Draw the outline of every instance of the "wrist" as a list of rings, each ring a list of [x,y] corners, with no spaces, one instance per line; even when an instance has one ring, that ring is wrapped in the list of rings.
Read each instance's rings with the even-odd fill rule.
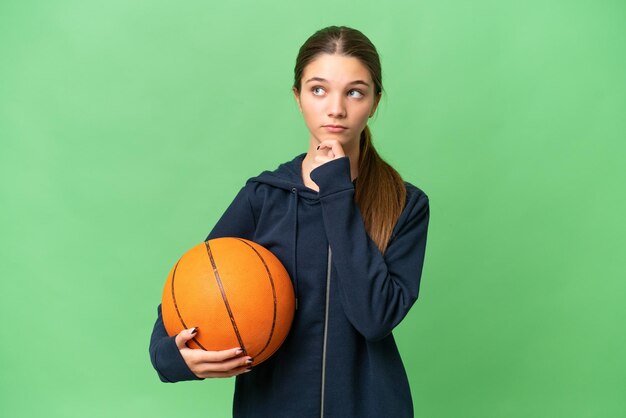
[[[310,174],[311,179],[318,185],[320,198],[321,197],[347,190],[354,189],[354,185],[351,179],[350,160],[348,156],[343,156],[327,162],[312,170]]]

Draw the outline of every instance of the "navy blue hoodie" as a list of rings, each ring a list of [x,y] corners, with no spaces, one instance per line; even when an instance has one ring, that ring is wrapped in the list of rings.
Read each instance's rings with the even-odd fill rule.
[[[271,358],[236,378],[233,408],[233,417],[343,418],[354,417],[413,417],[413,406],[407,376],[392,333],[417,299],[424,259],[429,217],[428,196],[421,190],[406,181],[407,198],[405,207],[396,224],[384,256],[367,234],[354,196],[356,180],[351,181],[349,157],[336,158],[312,170],[310,177],[319,187],[319,192],[304,186],[301,165],[306,154],[300,154],[292,160],[247,181],[206,239],[230,236],[246,238],[265,246],[281,260],[293,281],[298,306],[290,332],[283,344]],[[162,381],[200,380],[190,371],[177,348],[173,337],[168,337],[163,324],[160,305],[149,348],[152,363]]]

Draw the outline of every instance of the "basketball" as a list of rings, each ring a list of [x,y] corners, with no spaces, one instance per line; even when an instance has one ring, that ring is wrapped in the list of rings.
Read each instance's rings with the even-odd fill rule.
[[[259,244],[242,238],[226,237],[209,240],[195,246],[185,253],[172,268],[167,278],[162,295],[162,316],[168,335],[173,336],[188,328],[199,327],[195,337],[187,342],[187,347],[215,351],[239,347],[243,349],[243,355],[252,356],[255,365],[265,361],[278,349],[287,336],[294,316],[295,306],[294,290],[288,273],[276,256]]]

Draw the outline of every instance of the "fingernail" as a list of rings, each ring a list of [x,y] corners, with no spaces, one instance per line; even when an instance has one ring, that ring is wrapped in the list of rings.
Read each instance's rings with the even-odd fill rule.
[[[240,347],[240,349],[237,349],[236,354],[240,354],[244,352],[243,351]]]
[[[248,367],[250,368],[247,368],[245,372],[247,372],[252,371],[252,367]]]
[[[253,359],[251,358],[247,360],[247,363],[250,364],[253,362]]]
[[[198,327],[194,327],[190,332],[192,335],[196,333],[198,331]]]
[[[319,150],[320,146],[319,144],[317,147],[317,150]]]

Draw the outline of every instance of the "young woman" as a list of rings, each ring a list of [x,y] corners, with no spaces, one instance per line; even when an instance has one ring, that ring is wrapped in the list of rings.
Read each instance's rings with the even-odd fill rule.
[[[296,294],[297,308],[290,333],[279,350],[268,360],[254,367],[254,359],[242,355],[239,348],[213,352],[187,348],[185,343],[203,329],[186,329],[176,336],[168,337],[162,322],[160,305],[150,344],[151,361],[163,382],[237,376],[232,414],[236,417],[413,417],[413,407],[407,376],[391,331],[405,316],[417,298],[424,258],[429,218],[428,197],[422,190],[403,180],[397,172],[379,157],[372,144],[367,122],[374,115],[382,93],[381,68],[377,51],[367,37],[353,28],[330,26],[313,34],[300,49],[296,62],[293,94],[310,133],[307,151],[269,171],[248,180],[206,239],[230,236],[246,238],[265,246],[280,259],[290,274]]]

